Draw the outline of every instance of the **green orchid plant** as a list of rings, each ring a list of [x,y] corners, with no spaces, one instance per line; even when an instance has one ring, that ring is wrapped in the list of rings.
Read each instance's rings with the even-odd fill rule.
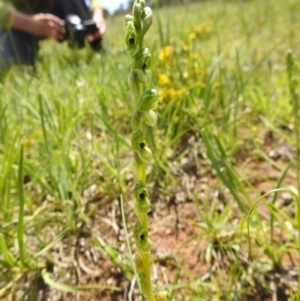
[[[149,193],[146,187],[146,164],[150,163],[153,155],[145,136],[145,128],[148,126],[153,127],[157,121],[157,116],[154,110],[157,108],[159,100],[159,92],[155,89],[150,89],[143,92],[142,85],[148,84],[151,79],[151,55],[149,49],[144,46],[144,37],[151,26],[153,18],[151,9],[145,6],[145,0],[136,0],[133,5],[132,15],[127,15],[125,18],[126,24],[125,49],[132,59],[132,64],[128,79],[129,88],[135,101],[135,106],[131,121],[133,133],[131,140],[131,145],[133,153],[133,171],[137,180],[134,192],[135,201],[134,204],[134,210],[139,221],[135,224],[134,231],[134,237],[136,244],[136,253],[134,259],[136,268],[139,278],[140,288],[145,298],[149,301],[167,301],[167,296],[166,292],[160,292],[155,296],[152,288],[150,272],[152,243],[148,236],[148,214],[151,206],[149,198]]]

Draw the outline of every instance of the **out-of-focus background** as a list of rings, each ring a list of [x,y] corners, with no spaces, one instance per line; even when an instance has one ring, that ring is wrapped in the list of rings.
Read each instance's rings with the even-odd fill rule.
[[[153,243],[151,273],[155,291],[165,289],[173,301],[219,300],[226,301],[277,301],[300,300],[299,247],[300,131],[299,116],[300,4],[299,0],[212,0],[208,1],[145,1],[153,10],[153,24],[145,38],[145,44],[152,54],[152,79],[148,87],[159,89],[158,124],[147,134],[154,157],[147,169],[147,187],[150,194],[149,235]],[[132,229],[136,219],[132,203],[135,180],[132,172],[131,129],[130,122],[135,101],[130,94],[127,81],[132,59],[124,52],[125,14],[130,13],[132,2],[128,5],[105,0],[107,32],[103,40],[103,51],[95,54],[87,44],[83,50],[72,49],[66,44],[43,40],[35,69],[21,66],[13,68],[1,78],[0,87],[0,300],[52,301],[99,300],[103,301],[142,300],[133,274],[121,211],[123,210],[133,253]],[[122,210],[121,194],[124,201]]]

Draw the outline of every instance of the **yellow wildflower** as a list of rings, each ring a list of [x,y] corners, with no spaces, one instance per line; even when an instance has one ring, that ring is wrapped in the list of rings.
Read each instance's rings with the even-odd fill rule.
[[[164,62],[168,62],[172,56],[173,52],[173,50],[174,50],[172,46],[164,46],[161,50],[159,54],[159,59]]]
[[[182,75],[183,75],[183,79],[184,77],[185,79],[189,77],[189,75],[187,71],[184,71]]]
[[[206,37],[210,34],[212,30],[211,31],[211,27],[208,23],[204,23],[200,25],[199,25],[194,28],[194,32],[192,32],[196,35],[194,36],[198,38]]]
[[[158,84],[161,86],[163,86],[169,83],[170,81],[167,75],[165,74],[159,74],[158,79]]]
[[[171,98],[177,95],[177,91],[175,89],[171,88],[168,90],[168,94],[170,98]]]
[[[164,100],[169,100],[178,95],[181,94],[181,91],[177,91],[173,88],[165,88],[160,91],[161,98],[162,102]]]
[[[189,38],[190,40],[194,40],[196,38],[196,34],[194,32],[189,34]]]
[[[181,46],[184,52],[185,50],[185,52],[189,51],[190,46],[184,43],[184,41],[182,41],[181,44]]]

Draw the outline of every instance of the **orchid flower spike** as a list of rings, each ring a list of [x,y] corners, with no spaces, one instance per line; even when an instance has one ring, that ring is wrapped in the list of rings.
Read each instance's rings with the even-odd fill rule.
[[[145,136],[145,131],[156,124],[158,118],[155,111],[159,102],[159,94],[157,90],[152,88],[142,92],[143,85],[147,85],[151,80],[151,66],[152,62],[150,52],[148,48],[144,47],[144,37],[152,25],[153,19],[153,13],[150,7],[145,7],[145,0],[135,0],[132,9],[132,14],[125,17],[126,24],[125,45],[125,49],[131,58],[131,67],[128,78],[128,84],[132,95],[135,101],[134,111],[131,120],[131,125],[133,130],[133,134],[131,138],[131,146],[133,153],[133,172],[137,180],[134,190],[134,211],[139,221],[135,225],[133,234],[136,244],[136,252],[134,260],[139,281],[139,287],[143,295],[147,301],[167,301],[167,293],[161,292],[155,296],[153,292],[150,273],[151,269],[151,254],[152,244],[148,236],[148,213],[152,207],[149,198],[149,193],[146,187],[146,164],[151,162],[153,155]]]

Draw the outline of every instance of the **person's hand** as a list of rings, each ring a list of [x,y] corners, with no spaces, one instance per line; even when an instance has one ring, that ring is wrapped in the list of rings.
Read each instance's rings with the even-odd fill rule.
[[[63,25],[63,21],[57,17],[51,14],[40,14],[30,15],[17,11],[12,11],[9,16],[9,22],[12,27],[26,32],[39,37],[48,38],[58,40],[62,40],[65,34],[65,30]]]
[[[61,40],[63,39],[65,34],[65,30],[63,25],[63,21],[57,17],[51,14],[34,14],[36,15],[32,15],[30,24],[28,28],[31,34],[41,37],[48,38],[56,40]]]
[[[105,34],[106,30],[106,23],[104,18],[102,9],[101,8],[97,8],[93,10],[93,14],[92,18],[93,20],[96,24],[98,28],[98,31],[94,33],[89,35],[88,38],[91,42],[100,38]]]

